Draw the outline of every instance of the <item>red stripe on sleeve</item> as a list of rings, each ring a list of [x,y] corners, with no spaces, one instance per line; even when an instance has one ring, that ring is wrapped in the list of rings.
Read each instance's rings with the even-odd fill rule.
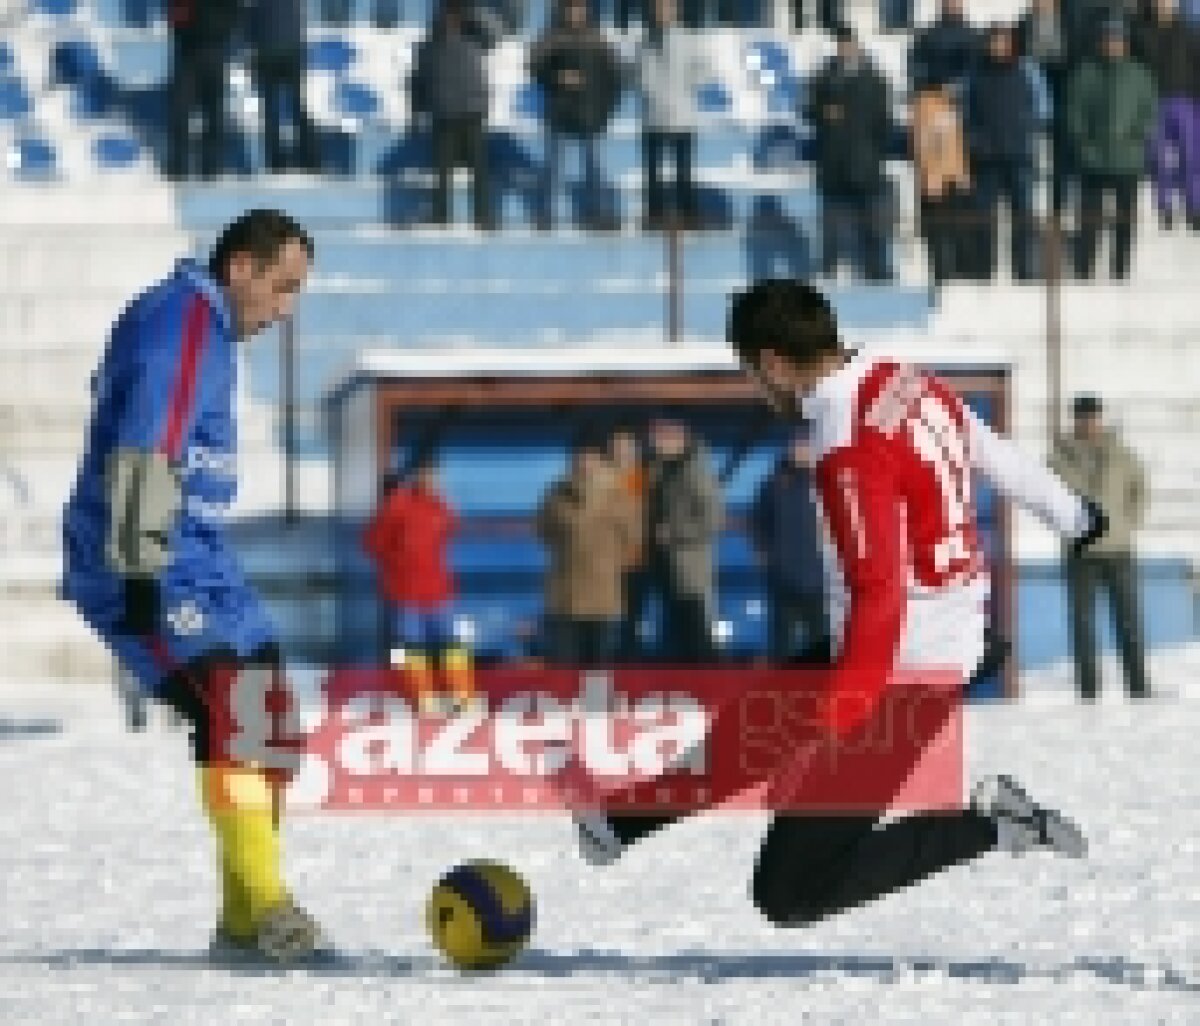
[[[180,361],[168,408],[167,420],[160,448],[171,459],[178,459],[184,439],[185,426],[194,403],[199,364],[208,333],[207,329],[209,313],[207,302],[198,293],[191,296],[186,312]]]

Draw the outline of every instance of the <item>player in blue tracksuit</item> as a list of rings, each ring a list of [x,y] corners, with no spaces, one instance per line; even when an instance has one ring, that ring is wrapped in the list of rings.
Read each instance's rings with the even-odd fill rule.
[[[279,211],[255,210],[240,217],[221,234],[208,265],[182,259],[170,276],[139,295],[118,318],[93,383],[94,408],[80,470],[64,515],[64,571],[62,591],[142,687],[190,720],[203,800],[217,835],[223,904],[214,947],[224,953],[256,953],[283,960],[311,954],[325,944],[314,921],[295,905],[282,882],[279,866],[279,781],[257,761],[235,762],[210,739],[208,698],[220,673],[265,689],[282,667],[270,619],[242,572],[221,527],[221,516],[234,499],[236,485],[235,348],[290,312],[307,276],[313,245],[301,227]]]

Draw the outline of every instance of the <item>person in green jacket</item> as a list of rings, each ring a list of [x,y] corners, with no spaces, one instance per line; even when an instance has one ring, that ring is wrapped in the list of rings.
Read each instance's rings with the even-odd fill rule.
[[[1157,101],[1152,75],[1142,64],[1130,57],[1127,28],[1121,20],[1111,20],[1102,25],[1098,59],[1084,60],[1073,76],[1068,87],[1067,126],[1081,176],[1078,270],[1087,279],[1093,275],[1104,212],[1104,198],[1109,191],[1115,195],[1116,215],[1113,225],[1112,273],[1118,280],[1128,277],[1136,218],[1138,184],[1146,169],[1148,146],[1156,115]]]

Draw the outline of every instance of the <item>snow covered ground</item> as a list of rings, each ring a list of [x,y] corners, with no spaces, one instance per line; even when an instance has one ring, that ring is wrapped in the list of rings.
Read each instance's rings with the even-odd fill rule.
[[[310,815],[292,820],[287,835],[290,873],[300,900],[322,917],[349,959],[327,972],[235,972],[207,966],[204,953],[215,912],[210,840],[196,805],[182,737],[165,729],[126,734],[108,688],[68,691],[48,685],[0,691],[0,1024],[218,1023],[704,1023],[1200,1024],[1200,646],[1156,656],[1155,682],[1173,694],[1135,709],[1114,696],[1092,709],[1075,706],[1061,668],[1026,680],[1027,698],[1018,705],[972,708],[968,720],[974,769],[1013,769],[1034,794],[1070,810],[1089,832],[1093,852],[1086,862],[995,854],[871,906],[808,929],[782,932],[761,921],[745,895],[764,818],[739,812],[691,822],[648,842],[608,870],[590,869],[575,857],[568,823],[555,815],[449,817]],[[512,968],[486,978],[462,976],[442,966],[426,942],[421,924],[424,896],[441,871],[463,858],[502,858],[527,875],[539,900],[539,920],[530,951]]]

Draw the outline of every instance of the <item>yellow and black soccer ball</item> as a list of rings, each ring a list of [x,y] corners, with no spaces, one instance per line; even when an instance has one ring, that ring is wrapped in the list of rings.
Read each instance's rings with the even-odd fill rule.
[[[495,970],[513,959],[526,945],[533,929],[535,909],[531,892],[522,877],[504,864],[480,860],[461,864],[445,874],[431,891],[426,910],[427,927],[435,945],[455,967],[464,970]]]

